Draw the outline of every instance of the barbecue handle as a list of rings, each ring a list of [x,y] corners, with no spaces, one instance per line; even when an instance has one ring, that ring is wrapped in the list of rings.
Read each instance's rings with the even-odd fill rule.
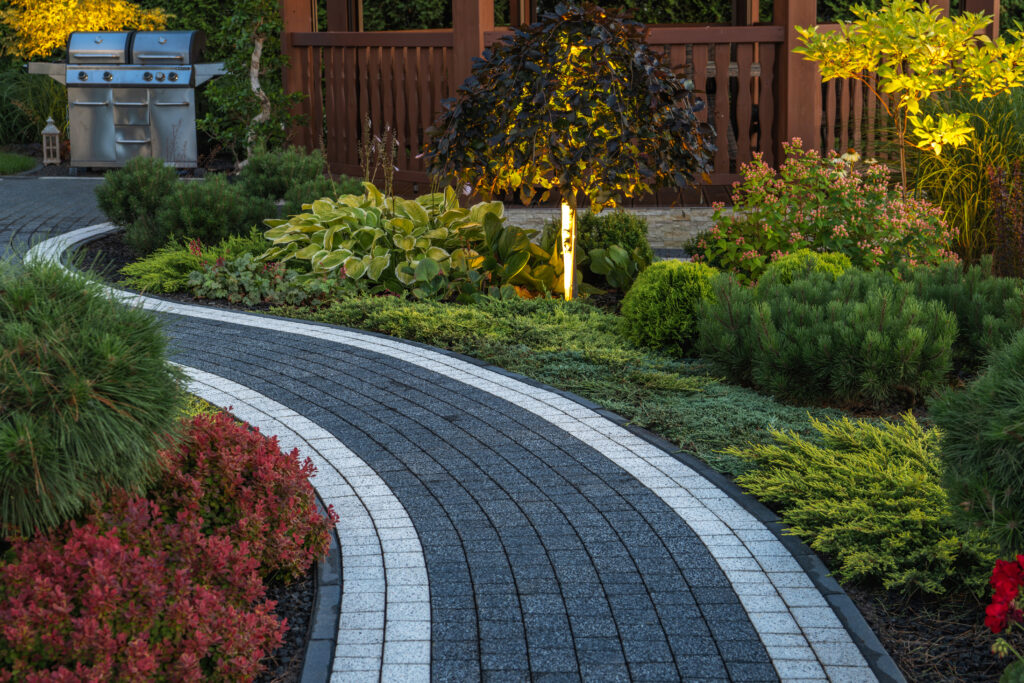
[[[139,59],[172,59],[180,61],[184,61],[185,57],[181,54],[165,53],[139,53],[135,56]]]
[[[180,102],[154,102],[153,105],[155,106],[166,107],[189,106],[191,102],[187,101]]]
[[[87,101],[83,102],[73,101],[69,103],[73,106],[84,106],[101,107],[105,107],[110,105],[110,101],[99,102],[95,102]]]
[[[71,54],[76,57],[81,57],[98,58],[102,59],[106,58],[111,59],[118,59],[122,57],[122,55],[118,53],[102,53],[80,52],[72,52]]]
[[[151,142],[150,138],[140,140],[124,139],[116,139],[115,142],[119,144],[147,144]]]

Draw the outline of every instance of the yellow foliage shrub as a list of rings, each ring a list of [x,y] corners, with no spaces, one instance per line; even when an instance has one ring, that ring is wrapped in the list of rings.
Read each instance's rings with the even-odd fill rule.
[[[13,34],[5,46],[8,53],[26,59],[47,57],[66,44],[69,33],[76,31],[113,31],[125,29],[157,30],[165,27],[168,15],[158,9],[143,9],[126,0],[50,0],[43,2],[36,0],[9,0],[7,9],[0,10],[0,20],[12,29]]]

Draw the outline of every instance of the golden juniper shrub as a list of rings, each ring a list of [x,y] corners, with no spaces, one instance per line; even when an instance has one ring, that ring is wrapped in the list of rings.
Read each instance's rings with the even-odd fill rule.
[[[938,429],[924,429],[909,412],[898,423],[848,419],[811,422],[820,435],[820,442],[804,439],[792,432],[771,431],[775,444],[730,448],[725,452],[755,463],[755,469],[738,477],[736,482],[765,502],[774,503],[791,532],[805,539],[813,549],[827,556],[834,575],[843,582],[880,582],[885,588],[940,593],[960,581],[972,585],[984,575],[984,562],[990,555],[982,538],[965,539],[951,527],[951,502],[941,483]]]

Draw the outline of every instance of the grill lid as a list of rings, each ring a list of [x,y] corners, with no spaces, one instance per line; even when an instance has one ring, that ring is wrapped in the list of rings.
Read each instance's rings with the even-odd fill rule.
[[[125,64],[128,60],[128,50],[132,32],[72,32],[68,39],[68,64]]]
[[[131,63],[138,65],[175,65],[182,66],[197,63],[204,45],[204,34],[199,31],[139,31],[134,34],[131,52]]]

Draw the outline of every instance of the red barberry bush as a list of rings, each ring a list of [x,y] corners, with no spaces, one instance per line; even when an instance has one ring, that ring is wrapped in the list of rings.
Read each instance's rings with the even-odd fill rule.
[[[172,519],[150,501],[123,494],[120,500],[109,501],[106,509],[41,536],[13,540],[12,561],[0,565],[0,681],[108,681],[112,680],[219,681],[251,680],[261,669],[260,660],[280,645],[286,626],[273,615],[274,602],[266,601],[257,561],[248,554],[248,548],[223,535],[203,533],[201,519],[183,509]]]
[[[308,458],[300,462],[297,449],[284,455],[277,444],[276,437],[268,438],[247,425],[238,423],[225,413],[195,416],[189,423],[188,436],[166,454],[166,473],[150,495],[168,514],[183,512],[203,518],[203,530],[210,533],[223,531],[236,543],[245,543],[251,556],[259,562],[261,575],[289,580],[302,575],[315,560],[325,555],[329,545],[329,533],[337,518],[331,509],[327,520],[319,514],[310,478],[316,469]]]

